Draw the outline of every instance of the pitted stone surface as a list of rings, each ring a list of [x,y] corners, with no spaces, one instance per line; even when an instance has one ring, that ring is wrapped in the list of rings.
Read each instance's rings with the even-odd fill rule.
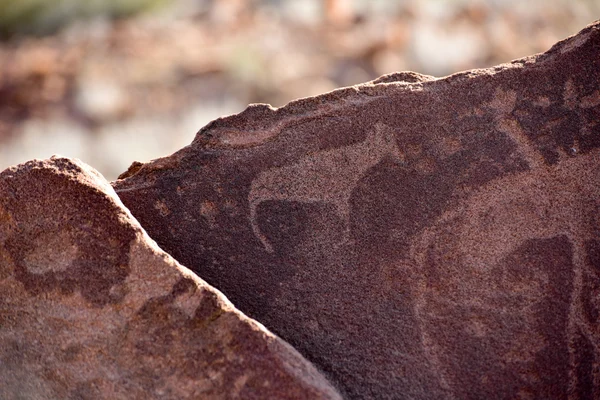
[[[32,161],[0,173],[0,336],[0,398],[5,399],[250,399],[282,398],[289,399],[341,399],[336,391],[317,370],[290,346],[233,307],[225,297],[159,249],[122,204],[109,184],[96,172],[78,161],[60,158],[43,161]]]
[[[361,85],[298,101],[279,109],[254,104],[241,114],[216,120],[199,131],[192,145],[171,156],[132,168],[113,184],[121,199],[161,247],[225,293],[238,307],[290,342],[334,381],[348,398],[410,399],[588,399],[600,397],[600,299],[600,23],[595,23],[546,52],[489,69],[469,71],[438,79],[413,73],[398,73]]]

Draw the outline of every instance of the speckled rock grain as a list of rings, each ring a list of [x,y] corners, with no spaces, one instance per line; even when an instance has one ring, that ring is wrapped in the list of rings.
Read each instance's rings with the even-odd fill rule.
[[[365,84],[298,101],[279,109],[254,104],[241,114],[215,120],[199,132],[192,144],[171,156],[129,169],[114,185],[118,195],[161,247],[221,290],[240,308],[288,341],[339,385],[347,398],[402,399],[600,399],[600,299],[600,23],[594,23],[546,52],[488,69],[468,71],[439,79],[412,73],[396,73]]]
[[[33,161],[5,170],[0,176],[0,399],[298,399],[340,399],[339,395],[319,373],[291,347],[234,308],[225,297],[160,250],[123,206],[108,183],[96,172],[80,162],[62,158],[54,158],[44,161]]]

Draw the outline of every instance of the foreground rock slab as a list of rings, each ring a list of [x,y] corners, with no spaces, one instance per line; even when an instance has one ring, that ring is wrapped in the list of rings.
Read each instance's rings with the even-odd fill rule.
[[[5,170],[0,177],[0,399],[55,399],[251,399],[341,399],[336,392],[318,372],[291,347],[234,308],[225,297],[160,250],[123,206],[108,183],[92,169],[77,161],[55,158],[45,161],[35,161]]]
[[[341,387],[347,398],[476,399],[600,399],[599,349],[600,277],[600,25],[595,23],[544,53],[488,69],[468,71],[440,79],[412,73],[391,74],[369,83],[297,101],[277,110],[265,105],[253,105],[239,115],[218,119],[201,130],[192,144],[169,157],[133,166],[113,184],[120,198],[162,248],[224,292],[240,308],[291,343]]]

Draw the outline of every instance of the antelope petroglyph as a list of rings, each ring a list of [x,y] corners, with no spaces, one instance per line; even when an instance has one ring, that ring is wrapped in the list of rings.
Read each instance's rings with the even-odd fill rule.
[[[281,201],[293,201],[306,203],[317,202],[328,203],[334,205],[338,215],[345,224],[343,243],[349,236],[349,200],[353,189],[368,170],[387,157],[392,157],[401,162],[405,159],[396,142],[396,138],[392,129],[385,125],[378,123],[367,135],[366,139],[360,143],[330,150],[326,150],[306,156],[293,164],[264,171],[252,182],[248,198],[250,210],[250,220],[253,231],[268,252],[273,252],[272,246],[267,238],[261,231],[257,221],[257,208],[260,203],[270,200]]]

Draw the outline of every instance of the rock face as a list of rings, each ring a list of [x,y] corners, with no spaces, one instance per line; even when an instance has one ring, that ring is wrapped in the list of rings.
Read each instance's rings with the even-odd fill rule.
[[[143,399],[259,399],[274,398],[297,399],[341,399],[336,392],[318,372],[291,347],[234,308],[225,297],[159,249],[123,206],[108,183],[92,169],[76,161],[55,158],[45,161],[35,161],[5,170],[0,176],[0,336],[0,399]]]
[[[120,198],[161,247],[225,293],[238,307],[285,339],[328,375],[348,398],[475,399],[600,399],[600,298],[600,24],[596,23],[544,53],[488,69],[468,71],[440,79],[412,73],[391,74],[369,83],[298,101],[279,109],[255,104],[239,115],[218,119],[201,130],[192,144],[169,157],[133,166],[113,184]]]

